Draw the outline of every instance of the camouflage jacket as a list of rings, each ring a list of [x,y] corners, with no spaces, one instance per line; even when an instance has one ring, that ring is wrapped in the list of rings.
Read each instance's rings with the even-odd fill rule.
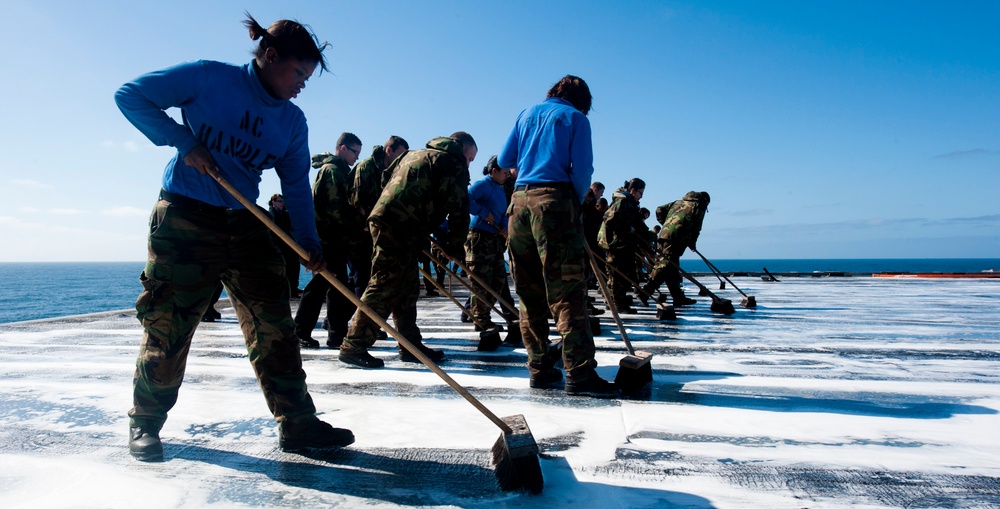
[[[613,193],[612,202],[604,214],[602,223],[598,231],[598,243],[602,248],[614,250],[625,249],[636,246],[646,238],[648,229],[643,221],[638,201],[623,187]]]
[[[354,168],[354,178],[351,196],[351,204],[367,215],[371,212],[382,191],[382,174],[385,169],[385,151],[383,146],[377,144],[373,149],[371,156],[358,163]]]
[[[388,169],[392,174],[369,217],[369,221],[376,222],[400,234],[410,236],[418,242],[448,219],[448,229],[445,244],[458,252],[462,252],[470,223],[468,189],[470,182],[468,166],[459,142],[449,138],[439,137],[428,141],[426,149],[408,151],[394,161]]]
[[[659,240],[668,244],[689,247],[696,247],[696,243],[701,231],[705,213],[707,209],[707,203],[702,192],[690,191],[681,199],[656,208],[656,219],[662,223],[662,228],[659,234]]]
[[[318,235],[324,244],[337,244],[343,241],[350,241],[368,234],[364,231],[367,225],[365,218],[356,207],[351,205],[350,196],[354,174],[345,161],[330,153],[326,152],[312,156],[312,166],[319,169],[313,187],[314,208]]]

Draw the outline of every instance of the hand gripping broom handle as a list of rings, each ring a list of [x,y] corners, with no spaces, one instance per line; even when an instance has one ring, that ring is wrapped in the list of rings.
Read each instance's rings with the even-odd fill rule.
[[[749,296],[745,293],[738,287],[709,260],[697,250],[693,248],[690,249],[697,254],[717,275],[722,277],[727,281],[745,297]]]
[[[462,262],[453,257],[446,252],[443,245],[439,241],[428,235],[429,240],[440,248],[443,255],[451,261],[455,263],[469,275],[474,281],[485,289],[492,296],[497,299],[501,306],[505,308],[510,312],[515,314],[519,314],[519,311],[506,302],[493,288],[474,273]]]
[[[445,272],[460,283],[474,295],[479,296],[472,284],[461,277],[445,264],[439,264],[438,267],[442,268]],[[499,314],[507,323],[511,322],[504,316],[503,312],[494,305],[490,309]],[[475,319],[470,311],[464,306],[464,305],[459,304],[468,316],[472,317],[475,323]],[[426,248],[422,252],[427,256],[433,258],[433,256]],[[441,287],[434,280],[429,280],[440,289]],[[446,295],[451,296],[450,292],[445,291]],[[425,272],[422,268],[420,272]],[[480,325],[477,321],[475,325]]]
[[[319,272],[332,285],[382,328],[391,335],[412,354],[497,426],[506,434],[513,433],[512,428],[487,408],[439,367],[428,357],[361,300],[337,279],[327,268]],[[209,175],[238,200],[244,207],[255,215],[260,221],[298,254],[303,260],[309,260],[310,256],[308,251],[303,248],[289,235],[285,232],[262,210],[248,200],[213,168],[208,171]]]
[[[627,335],[626,331],[618,313],[617,308],[614,302],[603,275],[596,262],[594,254],[585,241],[584,246],[588,256],[589,261],[603,295],[619,330],[628,354],[634,356],[635,354]]]

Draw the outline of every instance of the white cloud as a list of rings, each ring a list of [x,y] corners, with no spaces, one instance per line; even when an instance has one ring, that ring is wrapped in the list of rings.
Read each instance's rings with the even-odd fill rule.
[[[149,215],[149,210],[130,206],[121,206],[103,210],[101,213],[102,215],[116,217],[145,217]]]
[[[36,180],[28,179],[14,179],[10,182],[18,187],[24,187],[38,189],[52,189],[53,186]]]
[[[127,152],[134,153],[138,153],[141,149],[139,144],[132,140],[121,142],[117,142],[109,140],[104,140],[101,145],[106,148],[116,149],[120,148]]]
[[[49,209],[47,212],[54,215],[77,215],[86,213],[86,212],[78,209],[60,208],[55,209]]]
[[[30,222],[26,222],[17,217],[9,216],[0,216],[0,225],[7,226],[15,230],[30,230],[34,232],[41,232],[47,227],[44,223]]]

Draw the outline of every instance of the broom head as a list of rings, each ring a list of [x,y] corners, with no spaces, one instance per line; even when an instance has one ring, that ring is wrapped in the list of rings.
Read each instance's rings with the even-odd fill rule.
[[[657,304],[657,318],[660,320],[676,320],[676,313],[673,305]]]
[[[538,456],[538,447],[523,416],[519,414],[501,418],[513,430],[508,433],[502,433],[492,447],[493,463],[495,467],[495,473],[501,489],[508,492],[513,491],[535,494],[541,494],[543,486],[543,479]]]
[[[615,386],[619,388],[623,393],[631,393],[643,387],[652,381],[652,374],[650,361],[653,354],[647,352],[637,351],[632,355],[628,355],[621,359],[618,372],[615,379]]]
[[[729,315],[735,313],[735,309],[733,305],[731,300],[727,299],[720,299],[714,299],[710,307],[710,311],[717,312],[723,314]]]
[[[481,351],[493,351],[500,347],[503,341],[500,336],[499,329],[496,327],[492,327],[485,330],[480,333],[480,340],[476,350]]]

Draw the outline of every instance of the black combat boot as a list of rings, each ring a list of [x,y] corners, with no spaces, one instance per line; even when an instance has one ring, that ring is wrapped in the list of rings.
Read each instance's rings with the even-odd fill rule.
[[[286,420],[279,425],[279,446],[283,452],[291,452],[306,449],[325,449],[342,447],[352,444],[355,440],[353,433],[348,429],[335,428],[313,416],[300,422],[291,422]]]
[[[433,349],[424,345],[420,339],[410,342],[431,360],[436,363],[442,360],[445,355],[443,350]],[[399,353],[401,361],[415,363],[420,362],[420,360],[408,350],[400,344],[399,349]]]
[[[341,345],[340,352],[338,357],[341,362],[355,366],[368,369],[378,369],[384,367],[384,361],[371,355],[366,349],[344,349],[345,345]]]
[[[608,382],[600,378],[595,372],[583,379],[579,379],[578,377],[568,376],[565,385],[565,392],[567,395],[580,396],[589,396],[595,398],[616,398],[621,396],[621,391],[615,387],[613,383]]]
[[[162,443],[158,435],[159,431],[141,427],[130,427],[129,442],[129,449],[130,453],[136,460],[146,462],[160,462],[164,460]]]

